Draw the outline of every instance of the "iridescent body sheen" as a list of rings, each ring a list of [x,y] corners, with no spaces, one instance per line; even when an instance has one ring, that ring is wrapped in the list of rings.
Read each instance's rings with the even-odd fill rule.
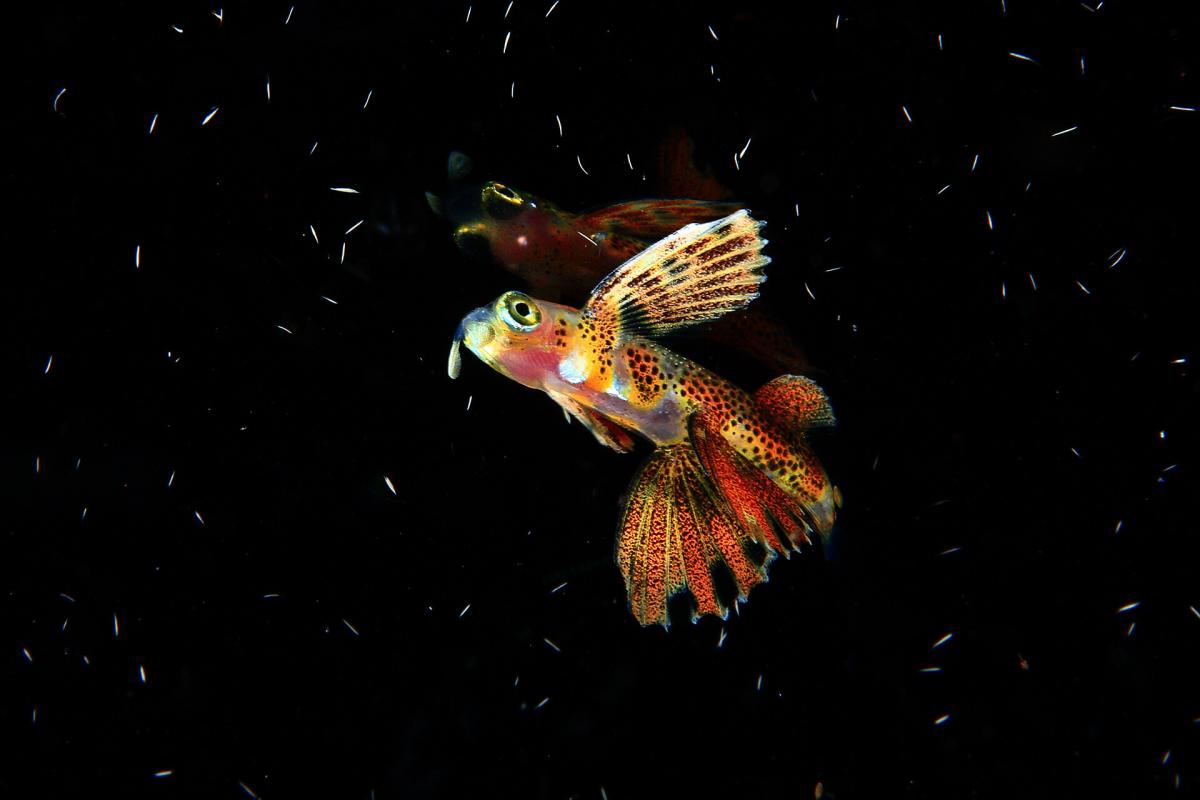
[[[809,541],[808,532],[830,535],[839,497],[805,438],[806,430],[834,422],[826,397],[812,381],[798,376],[781,376],[752,395],[656,342],[654,337],[717,318],[748,305],[757,295],[767,262],[758,223],[742,211],[706,225],[689,225],[626,262],[596,286],[582,310],[512,292],[464,317],[451,352],[450,373],[457,376],[460,341],[490,366],[523,385],[544,391],[602,443],[624,453],[633,448],[632,431],[650,440],[657,449],[634,481],[618,535],[616,558],[624,576],[631,609],[641,624],[668,624],[667,601],[688,590],[695,615],[728,613],[713,581],[714,569],[727,568],[742,600],[765,576],[771,558]]]

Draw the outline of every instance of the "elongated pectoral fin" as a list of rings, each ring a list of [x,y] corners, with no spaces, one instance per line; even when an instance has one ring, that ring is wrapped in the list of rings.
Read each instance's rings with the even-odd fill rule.
[[[769,382],[756,391],[754,395],[755,404],[761,413],[780,429],[799,434],[814,428],[833,427],[836,422],[831,404],[825,392],[812,379],[795,375],[782,375]]]
[[[690,420],[690,434],[700,460],[716,487],[735,514],[756,540],[771,551],[789,556],[790,549],[811,543],[807,531],[817,527],[811,511],[801,499],[790,494],[778,486],[770,477],[735,450],[722,436],[720,423],[711,413],[700,412]],[[781,539],[774,526],[781,528],[787,540]]]
[[[688,225],[625,262],[595,287],[584,308],[585,322],[599,340],[632,335],[656,336],[713,320],[744,307],[757,298],[759,285],[765,278],[763,270],[771,260],[761,252],[767,241],[759,235],[762,223],[753,219],[744,210],[711,223]]]
[[[758,563],[750,556],[750,537],[707,478],[694,448],[687,443],[658,448],[634,479],[618,531],[614,557],[624,577],[630,609],[641,625],[669,625],[668,601],[686,590],[694,601],[694,619],[702,615],[727,616],[727,610],[714,581],[714,570],[727,568],[734,581],[740,599],[745,599],[751,589],[766,579],[766,563]]]
[[[597,412],[578,403],[570,398],[558,393],[547,391],[551,398],[563,408],[564,412],[577,420],[588,429],[601,444],[623,453],[630,452],[634,446],[634,439],[628,431],[613,421]]]
[[[648,199],[613,205],[580,215],[577,219],[577,225],[586,231],[604,231],[623,234],[647,241],[654,241],[670,234],[689,224],[707,222],[728,216],[742,207],[738,203],[687,199]]]

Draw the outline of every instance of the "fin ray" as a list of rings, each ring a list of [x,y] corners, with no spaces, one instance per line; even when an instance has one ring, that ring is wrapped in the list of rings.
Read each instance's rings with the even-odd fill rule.
[[[762,224],[743,210],[708,224],[688,225],[656,243],[620,266],[595,287],[584,308],[584,314],[602,339],[633,335],[660,335],[716,319],[747,306],[758,296],[758,287],[765,279],[764,268],[771,260],[761,252],[766,242],[759,233]]]
[[[749,535],[704,471],[699,456],[689,442],[659,447],[634,478],[618,530],[614,557],[624,577],[630,610],[642,625],[669,625],[668,602],[687,589],[695,602],[695,615],[728,615],[716,591],[712,575],[714,565],[725,564],[733,576],[742,600],[753,587],[766,580],[766,565],[757,565],[748,557],[744,544]]]

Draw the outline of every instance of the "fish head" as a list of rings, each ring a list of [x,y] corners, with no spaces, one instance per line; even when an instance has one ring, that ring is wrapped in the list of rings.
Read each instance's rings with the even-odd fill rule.
[[[518,272],[546,240],[547,227],[560,217],[560,213],[548,202],[500,182],[490,181],[475,191],[467,193],[453,200],[447,214],[454,226],[454,240],[459,249],[475,257],[493,257],[510,271]]]
[[[530,388],[543,388],[546,376],[557,372],[561,349],[558,345],[567,315],[576,316],[577,312],[564,306],[535,299],[519,291],[508,291],[492,303],[470,312],[460,323],[452,346],[448,371],[452,379],[457,377],[461,364],[459,349],[463,344],[483,362],[507,377]]]

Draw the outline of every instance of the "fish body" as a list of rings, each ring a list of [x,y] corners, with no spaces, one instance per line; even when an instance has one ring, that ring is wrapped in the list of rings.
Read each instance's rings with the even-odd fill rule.
[[[491,367],[525,386],[544,391],[603,444],[621,452],[632,450],[635,432],[657,448],[634,482],[618,533],[617,561],[625,577],[631,610],[642,624],[667,624],[667,601],[686,590],[691,595],[694,616],[728,613],[713,584],[713,569],[728,568],[741,600],[763,579],[772,557],[809,542],[809,532],[830,535],[840,497],[805,438],[807,430],[834,422],[826,396],[812,381],[798,376],[782,375],[752,395],[656,341],[656,337],[744,308],[756,297],[768,259],[761,252],[760,224],[741,211],[711,223],[689,225],[630,259],[598,284],[581,310],[513,291],[468,314],[459,326],[451,356],[450,375],[457,375],[459,342]]]

